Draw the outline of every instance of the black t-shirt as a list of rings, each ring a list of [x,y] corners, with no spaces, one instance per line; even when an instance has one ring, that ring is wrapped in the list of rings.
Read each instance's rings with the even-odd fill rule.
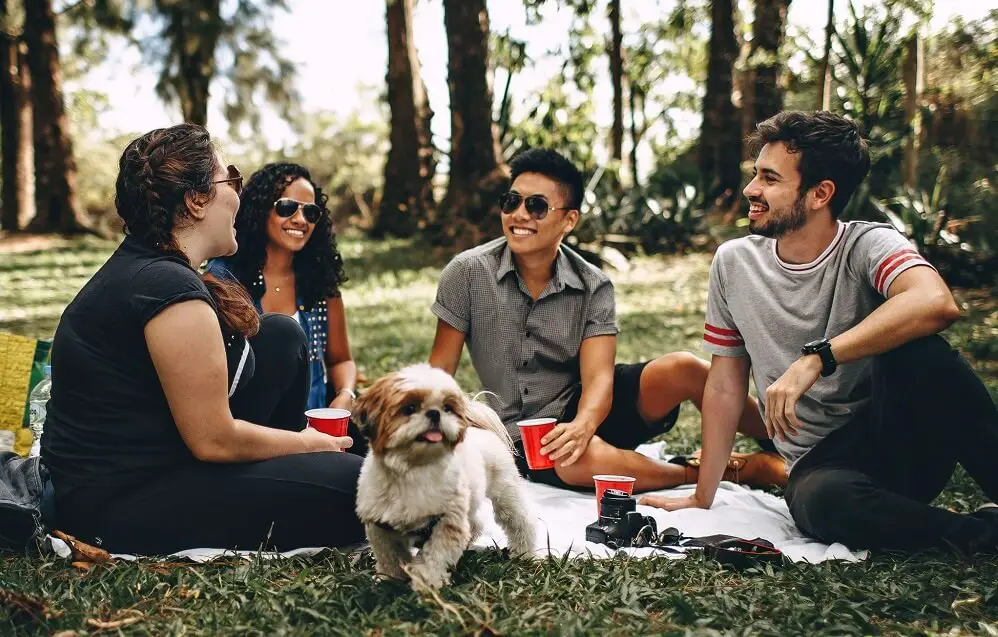
[[[179,257],[162,254],[128,236],[67,307],[55,334],[52,349],[52,389],[42,441],[42,459],[51,471],[61,496],[77,487],[114,487],[133,484],[162,475],[165,470],[193,461],[193,457],[180,436],[149,353],[143,332],[146,323],[171,304],[196,299],[215,307],[207,288],[194,269]],[[238,348],[249,347],[239,339]],[[230,358],[230,379],[234,375]]]

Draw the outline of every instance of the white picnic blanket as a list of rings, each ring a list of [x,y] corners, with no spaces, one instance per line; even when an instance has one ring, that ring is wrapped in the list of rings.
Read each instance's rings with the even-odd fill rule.
[[[806,537],[794,524],[784,500],[768,493],[723,481],[710,510],[697,509],[669,512],[646,506],[637,507],[641,513],[654,517],[660,530],[675,526],[684,536],[693,537],[724,534],[750,539],[763,538],[771,542],[793,561],[815,563],[831,560],[859,561],[867,557],[868,551],[854,551],[841,544],[827,545]],[[594,493],[579,493],[530,482],[526,484],[531,513],[537,522],[536,555],[600,558],[612,556],[618,552],[604,545],[585,542],[585,527],[597,519]],[[286,557],[315,554],[323,548],[304,548],[279,554],[200,548],[175,553],[170,558],[203,562],[226,556],[244,556]],[[480,513],[483,519],[483,533],[472,548],[481,549],[507,545],[505,536],[494,520],[490,506],[486,505]],[[682,558],[681,554],[667,553],[649,548],[620,550],[637,557],[658,556]],[[640,446],[638,451],[652,457],[663,457],[663,442]],[[53,550],[62,557],[69,557],[70,549],[60,539],[49,537]],[[693,489],[692,485],[663,492],[671,496],[689,495]],[[137,559],[134,555],[114,555],[126,560]]]

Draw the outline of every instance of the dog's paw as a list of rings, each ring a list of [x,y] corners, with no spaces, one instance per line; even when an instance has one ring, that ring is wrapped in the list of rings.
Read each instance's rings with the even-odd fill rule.
[[[450,580],[450,574],[446,571],[441,572],[435,569],[422,565],[412,565],[407,569],[411,579],[412,588],[418,592],[425,592],[437,590],[448,584]]]
[[[518,546],[503,548],[502,550],[502,554],[505,559],[518,559],[531,560],[536,558],[536,557],[533,547],[529,545],[516,545]]]
[[[396,572],[385,572],[380,570],[375,572],[373,579],[377,582],[406,582],[409,578],[404,572],[400,570]]]

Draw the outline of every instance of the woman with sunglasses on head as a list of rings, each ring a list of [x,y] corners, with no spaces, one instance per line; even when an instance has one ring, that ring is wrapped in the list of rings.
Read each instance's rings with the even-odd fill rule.
[[[282,549],[350,544],[364,539],[354,509],[360,458],[339,452],[352,444],[349,437],[332,437],[304,427],[303,411],[308,389],[308,344],[298,323],[283,314],[258,315],[242,287],[232,282],[202,279],[196,269],[208,259],[234,253],[242,177],[233,166],[226,167],[206,130],[191,123],[151,131],[128,144],[120,159],[114,204],[126,227],[126,239],[66,308],[55,335],[52,353],[53,387],[42,444],[42,459],[54,481],[56,520],[47,523],[114,553],[163,554],[191,548],[255,549],[264,546]]]
[[[218,279],[236,279],[248,290],[258,311],[282,313],[297,318],[308,339],[311,379],[307,405],[308,409],[331,406],[350,410],[358,373],[349,346],[345,311],[338,287],[346,280],[326,204],[327,197],[313,181],[308,169],[293,163],[271,163],[254,173],[246,183],[239,215],[235,225],[239,249],[233,256],[212,260],[206,271]]]

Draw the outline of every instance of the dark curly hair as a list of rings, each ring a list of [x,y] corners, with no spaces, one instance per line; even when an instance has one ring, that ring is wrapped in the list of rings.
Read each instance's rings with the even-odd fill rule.
[[[756,131],[748,139],[754,156],[768,143],[783,142],[790,153],[800,153],[799,170],[801,176],[800,195],[825,179],[835,183],[835,191],[830,203],[832,215],[837,218],[845,208],[848,202],[869,171],[871,163],[869,147],[856,123],[841,116],[825,111],[806,112],[794,111],[783,111],[764,121],[757,124]]]
[[[200,126],[193,124],[181,124],[172,127],[153,130],[130,142],[121,155],[116,183],[115,205],[117,213],[124,221],[126,233],[149,248],[179,257],[193,269],[201,264],[192,264],[177,244],[172,233],[178,223],[191,217],[186,200],[210,201],[216,193],[212,178],[218,166],[215,148],[208,132]],[[248,336],[255,334],[259,327],[259,320],[250,299],[237,284],[206,280],[205,284],[213,297],[222,327],[229,333],[238,333]]]
[[[338,250],[327,205],[328,197],[313,180],[307,168],[293,163],[272,163],[264,166],[250,177],[243,190],[240,209],[235,223],[238,251],[229,261],[229,269],[257,300],[265,292],[259,278],[266,256],[267,235],[266,227],[274,202],[279,199],[290,184],[300,178],[306,179],[314,187],[316,202],[323,212],[304,248],[293,256],[293,266],[297,291],[306,310],[311,310],[323,299],[340,295],[340,286],[347,281],[343,267],[343,259]]]
[[[534,148],[523,151],[510,160],[511,182],[524,173],[537,173],[545,176],[559,183],[568,195],[568,199],[565,205],[571,209],[577,209],[581,206],[584,192],[584,179],[582,174],[574,164],[562,155],[554,150],[541,148]]]

